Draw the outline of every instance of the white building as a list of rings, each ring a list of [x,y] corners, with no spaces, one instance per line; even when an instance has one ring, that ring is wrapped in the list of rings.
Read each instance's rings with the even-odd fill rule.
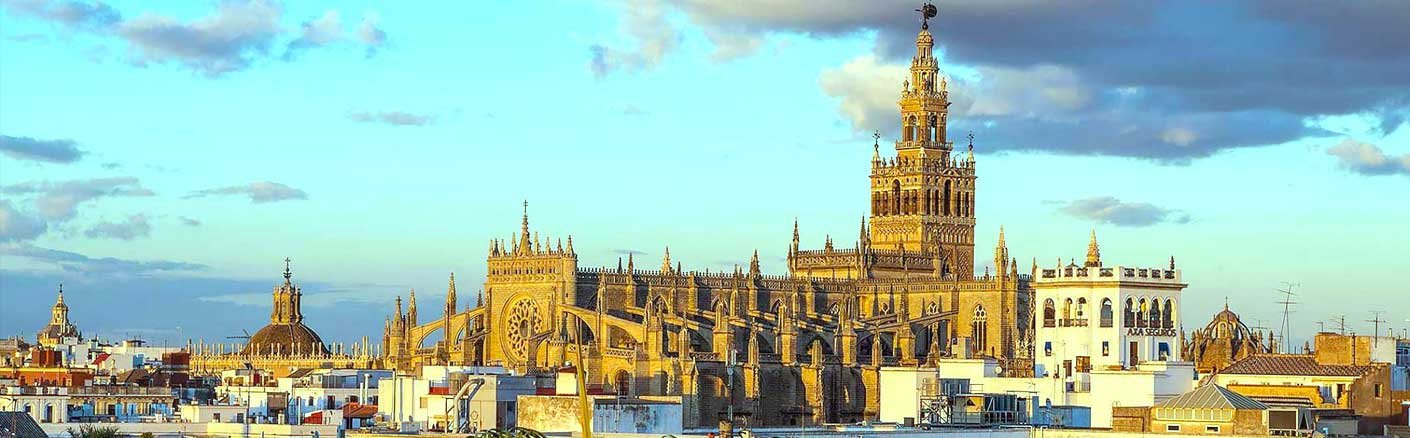
[[[382,379],[379,385],[378,413],[390,420],[391,424],[403,430],[455,430],[463,432],[515,426],[517,396],[536,394],[536,377],[515,375],[500,367],[444,366],[422,366],[420,375],[396,375]]]
[[[1179,343],[1180,314],[1178,310],[1181,292],[1186,286],[1172,259],[1168,268],[1149,267],[1103,266],[1094,232],[1083,265],[1072,263],[1035,273],[1032,283],[1037,310],[1035,314],[1035,376],[1056,376],[1077,387],[1091,384],[1082,375],[1100,368],[1133,368],[1140,363],[1153,361],[1178,362],[1183,360]]]
[[[300,424],[305,416],[328,410],[340,410],[349,403],[364,404],[378,404],[379,383],[392,375],[391,371],[381,370],[338,369],[300,369],[283,378],[272,379],[269,373],[258,370],[228,370],[222,373],[222,385],[216,388],[216,399],[229,403],[249,406],[249,416],[254,417],[260,422],[271,422],[287,424]]]
[[[921,397],[939,392],[935,385],[942,379],[968,379],[970,394],[1016,394],[1029,400],[1028,409],[1049,406],[1081,406],[1090,408],[1090,428],[1111,427],[1112,406],[1149,406],[1194,389],[1196,381],[1193,364],[1182,360],[1178,334],[1180,293],[1187,286],[1172,261],[1168,268],[1103,266],[1094,232],[1084,265],[1071,263],[1033,273],[1035,307],[1034,378],[999,377],[1002,371],[993,359],[942,359],[934,368],[883,367],[880,373],[880,421],[901,422],[908,416],[919,421]]]

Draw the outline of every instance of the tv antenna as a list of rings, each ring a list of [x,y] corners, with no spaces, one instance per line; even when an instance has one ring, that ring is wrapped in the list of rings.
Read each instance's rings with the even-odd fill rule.
[[[1345,318],[1346,318],[1344,314],[1340,314],[1332,317],[1332,322],[1336,324],[1337,328],[1337,332],[1342,335],[1346,335],[1346,329]]]
[[[226,336],[227,339],[244,339],[247,343],[251,336],[246,329],[242,329],[243,335],[230,336]]]
[[[1390,321],[1382,320],[1379,315],[1387,312],[1384,310],[1371,310],[1371,320],[1366,320],[1366,323],[1371,323],[1372,330],[1371,333],[1371,348],[1374,349],[1380,344],[1380,323],[1390,323]],[[1394,330],[1390,330],[1392,333],[1392,338],[1394,334]]]
[[[1385,320],[1379,319],[1381,314],[1386,312],[1382,310],[1373,310],[1369,312],[1373,314],[1373,318],[1365,321],[1373,323],[1373,336],[1379,336],[1379,327],[1380,323],[1385,322],[1390,322]]]
[[[1289,326],[1289,317],[1292,312],[1291,306],[1298,303],[1292,299],[1297,295],[1292,291],[1298,284],[1287,282],[1283,282],[1284,287],[1276,290],[1285,296],[1282,300],[1275,303],[1284,305],[1283,315],[1281,329],[1280,340],[1279,344],[1287,351],[1286,343],[1287,345]]]

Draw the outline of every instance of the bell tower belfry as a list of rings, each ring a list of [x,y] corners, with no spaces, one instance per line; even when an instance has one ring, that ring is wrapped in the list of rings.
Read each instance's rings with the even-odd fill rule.
[[[972,133],[969,137],[968,153],[961,158],[953,154],[953,143],[947,140],[949,98],[946,79],[939,71],[938,60],[933,56],[934,39],[928,28],[928,19],[935,15],[935,7],[927,5],[921,9],[924,20],[916,41],[916,52],[911,62],[909,78],[904,80],[898,102],[901,119],[901,138],[895,142],[896,156],[882,157],[877,143],[872,161],[871,184],[871,246],[879,250],[899,250],[922,253],[935,258],[945,273],[967,278],[973,275],[975,168]]]

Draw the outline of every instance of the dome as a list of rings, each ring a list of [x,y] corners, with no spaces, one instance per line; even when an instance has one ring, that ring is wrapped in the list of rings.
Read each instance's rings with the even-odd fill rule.
[[[327,352],[319,335],[301,322],[295,323],[270,323],[251,336],[241,354],[304,354],[323,353]]]
[[[1210,323],[1204,328],[1203,332],[1207,337],[1215,339],[1230,339],[1238,341],[1254,338],[1251,330],[1242,322],[1237,314],[1228,309],[1227,304],[1224,309],[1216,314]]]

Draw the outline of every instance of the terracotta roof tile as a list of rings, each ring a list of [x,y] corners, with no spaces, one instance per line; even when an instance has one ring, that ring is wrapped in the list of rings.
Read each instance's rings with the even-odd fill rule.
[[[1325,376],[1362,376],[1374,370],[1375,366],[1355,365],[1330,365],[1317,363],[1313,355],[1274,354],[1258,354],[1241,359],[1218,373],[1223,374],[1268,375]]]

